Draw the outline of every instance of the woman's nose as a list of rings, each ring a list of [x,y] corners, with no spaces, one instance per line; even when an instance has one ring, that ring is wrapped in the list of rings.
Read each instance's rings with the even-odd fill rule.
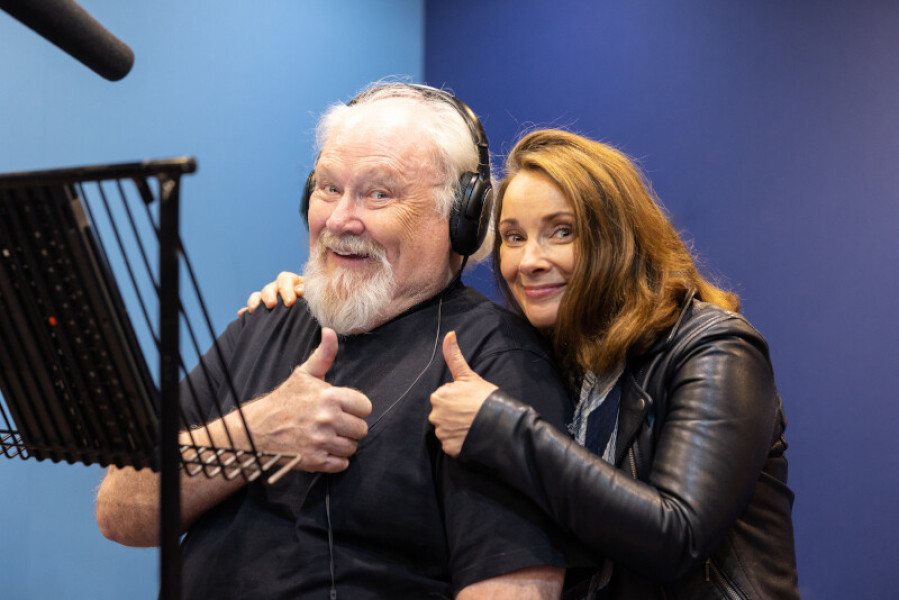
[[[545,249],[539,241],[531,239],[527,241],[524,247],[524,250],[520,264],[520,268],[525,271],[531,273],[538,272],[550,269],[550,264],[547,257]]]

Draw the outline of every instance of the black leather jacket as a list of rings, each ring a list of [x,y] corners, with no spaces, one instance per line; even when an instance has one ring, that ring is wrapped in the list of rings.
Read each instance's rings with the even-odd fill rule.
[[[595,598],[634,599],[651,598],[737,598],[786,599],[799,598],[791,514],[793,494],[787,486],[783,408],[775,387],[766,341],[742,316],[692,299],[668,335],[643,356],[628,361],[623,376],[616,451],[616,468],[577,444],[565,434],[543,422],[532,409],[497,390],[481,408],[461,449],[460,460],[492,471],[528,495],[580,540],[600,562],[604,557],[613,563],[611,581]],[[588,582],[580,583],[576,597],[585,597]]]

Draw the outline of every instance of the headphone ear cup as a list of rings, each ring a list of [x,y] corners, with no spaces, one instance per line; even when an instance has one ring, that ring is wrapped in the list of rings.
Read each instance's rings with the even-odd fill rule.
[[[465,172],[460,179],[460,191],[453,205],[449,221],[451,246],[453,251],[463,256],[469,256],[475,253],[482,243],[486,234],[488,219],[488,211],[484,209],[488,206],[492,187],[489,178],[473,172]]]
[[[305,184],[300,207],[300,215],[304,220],[308,229],[309,221],[309,212],[311,196],[315,188],[315,172],[313,168],[308,177]]]

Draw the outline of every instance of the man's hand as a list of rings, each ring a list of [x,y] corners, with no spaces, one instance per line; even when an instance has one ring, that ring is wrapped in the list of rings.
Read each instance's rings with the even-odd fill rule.
[[[444,452],[454,457],[458,456],[470,427],[482,404],[492,392],[496,390],[497,386],[486,381],[474,372],[467,363],[458,345],[455,332],[448,332],[443,343],[443,351],[444,357],[454,379],[453,383],[444,384],[431,395],[432,410],[428,419],[435,427],[435,434],[441,442]]]
[[[338,347],[336,333],[330,329],[322,329],[322,342],[305,363],[295,369],[286,381],[271,393],[244,405],[242,411],[258,449],[263,452],[299,455],[301,459],[295,468],[311,471],[338,472],[346,469],[360,439],[367,434],[367,425],[363,419],[371,412],[371,404],[367,397],[355,390],[331,386],[323,380],[336,355]],[[110,539],[129,546],[156,546],[159,542],[159,475],[147,469],[117,468],[111,465],[100,487],[97,499],[97,518],[101,533]],[[181,533],[186,532],[201,515],[245,485],[245,478],[193,477],[181,474]],[[230,439],[225,431],[240,431],[239,414],[235,411],[189,434],[182,431],[181,443],[220,446]],[[234,442],[239,447],[245,447],[246,439]]]
[[[331,329],[323,327],[321,343],[304,364],[296,368],[282,384],[268,395],[245,405],[243,409],[250,430],[259,448],[266,452],[299,455],[300,459],[297,468],[312,472],[341,472],[349,466],[349,457],[355,453],[359,439],[367,435],[368,427],[363,419],[370,414],[372,407],[370,400],[358,390],[333,386],[323,381],[336,356],[338,345],[336,333]]]

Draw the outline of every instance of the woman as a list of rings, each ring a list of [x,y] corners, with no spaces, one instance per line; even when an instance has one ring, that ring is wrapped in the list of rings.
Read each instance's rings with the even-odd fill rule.
[[[455,380],[433,393],[431,419],[446,452],[474,467],[489,470],[533,499],[604,563],[591,573],[571,573],[567,598],[798,598],[791,515],[793,493],[786,487],[785,421],[764,338],[740,315],[737,297],[712,285],[699,274],[691,256],[632,163],[618,150],[564,131],[546,130],[527,134],[511,151],[495,205],[494,269],[505,297],[551,339],[556,356],[580,397],[569,433],[547,426],[534,411],[469,371],[451,333],[444,342],[444,353]]]

